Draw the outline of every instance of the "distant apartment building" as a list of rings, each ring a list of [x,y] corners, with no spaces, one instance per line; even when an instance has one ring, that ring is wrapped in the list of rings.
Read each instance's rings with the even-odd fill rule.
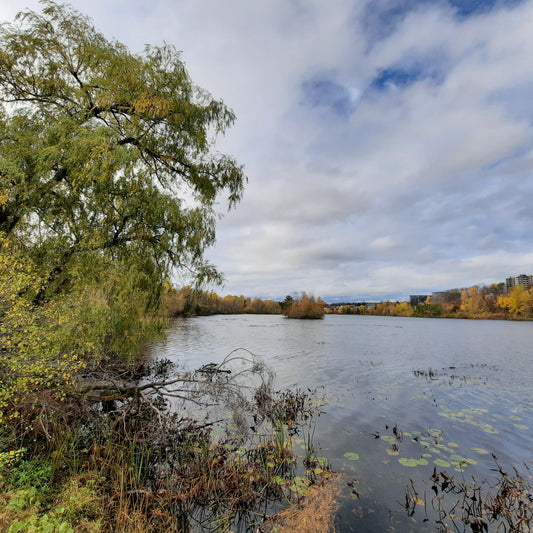
[[[507,291],[519,285],[523,286],[525,289],[529,289],[533,287],[533,276],[529,275],[521,274],[521,275],[513,277],[506,278],[506,285]]]
[[[426,301],[428,297],[428,295],[410,295],[410,305],[413,307],[420,304],[424,304]]]
[[[445,291],[433,292],[431,296],[431,303],[445,304],[460,305],[461,301],[461,295],[462,289],[453,289]]]

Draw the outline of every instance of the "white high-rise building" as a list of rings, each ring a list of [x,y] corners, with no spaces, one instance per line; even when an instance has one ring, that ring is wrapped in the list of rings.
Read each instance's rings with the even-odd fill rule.
[[[522,285],[525,289],[529,289],[533,287],[533,275],[528,275],[523,274],[514,277],[510,277],[506,279],[506,286],[507,290],[519,285]]]

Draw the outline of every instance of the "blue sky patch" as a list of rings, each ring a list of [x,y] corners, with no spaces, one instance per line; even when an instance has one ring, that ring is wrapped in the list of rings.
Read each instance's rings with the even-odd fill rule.
[[[499,7],[513,7],[521,3],[524,0],[447,0],[448,3],[455,9],[456,13],[459,17],[468,17],[485,13]]]
[[[424,69],[421,67],[392,67],[380,70],[377,76],[371,81],[370,88],[379,91],[387,90],[393,88],[399,88],[407,86],[424,79],[430,79],[437,82],[443,75],[436,68]]]
[[[336,114],[342,116],[348,116],[353,110],[353,105],[350,93],[347,88],[340,84],[324,78],[317,78],[306,81],[302,84],[302,88],[304,95],[304,103],[309,106],[327,108],[331,110]]]
[[[396,30],[399,24],[412,12],[424,7],[437,6],[452,8],[458,18],[465,18],[480,15],[501,8],[511,8],[522,4],[526,0],[375,0],[368,4],[362,20],[367,33],[367,37],[371,43],[387,37]]]

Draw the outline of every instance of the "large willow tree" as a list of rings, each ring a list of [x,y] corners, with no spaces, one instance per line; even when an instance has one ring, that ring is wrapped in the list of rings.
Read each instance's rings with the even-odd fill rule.
[[[205,248],[215,243],[215,204],[222,194],[232,207],[240,198],[245,180],[242,169],[231,157],[214,152],[214,140],[235,121],[231,110],[192,83],[178,52],[171,46],[147,47],[142,54],[133,54],[123,45],[99,34],[89,19],[69,7],[46,0],[42,12],[26,11],[18,14],[14,23],[0,26],[0,231],[5,279],[10,266],[23,262],[32,267],[31,285],[11,297],[27,299],[31,310],[40,309],[41,332],[47,322],[58,350],[134,352],[146,333],[147,317],[158,315],[162,282],[174,268],[187,269],[198,281],[217,279],[218,273],[203,259]],[[2,353],[10,353],[5,340],[18,328],[4,327]]]

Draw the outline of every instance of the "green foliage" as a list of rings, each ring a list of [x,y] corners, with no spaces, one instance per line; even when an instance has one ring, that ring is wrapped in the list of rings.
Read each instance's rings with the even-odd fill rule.
[[[10,501],[6,507],[5,512],[14,517],[11,522],[7,533],[74,533],[74,529],[71,526],[66,516],[68,509],[62,508],[57,508],[47,512],[41,512],[41,502],[37,488],[30,488],[18,490],[11,494]]]
[[[60,350],[58,342],[59,320],[58,307],[55,301],[37,307],[32,302],[42,286],[43,279],[35,262],[24,256],[23,250],[0,234],[0,422],[15,421],[21,416],[21,411],[34,409],[38,401],[37,392],[44,389],[56,389],[67,386],[72,382],[72,375],[85,365],[74,351]]]
[[[42,12],[26,11],[18,15],[14,23],[0,26],[0,422],[33,412],[34,419],[41,391],[53,391],[54,401],[60,400],[86,362],[97,361],[113,353],[127,358],[137,355],[144,340],[162,332],[167,318],[161,302],[163,282],[174,268],[185,268],[197,283],[220,280],[220,275],[204,259],[204,251],[215,239],[215,201],[224,192],[231,207],[240,199],[245,179],[241,167],[230,157],[212,153],[213,142],[235,121],[231,110],[192,83],[177,51],[171,46],[147,47],[141,55],[132,54],[123,44],[108,40],[95,30],[91,21],[69,7],[44,0]]]
[[[19,461],[16,467],[12,469],[6,480],[8,486],[15,489],[37,489],[42,492],[49,486],[52,476],[52,466],[42,462],[42,458],[30,460],[23,460]]]
[[[230,157],[210,153],[216,135],[222,133],[235,121],[231,110],[192,83],[178,54],[172,46],[147,47],[142,55],[133,55],[122,44],[106,40],[87,18],[65,6],[46,0],[41,14],[29,10],[18,15],[16,25],[4,24],[0,27],[0,102],[0,231],[24,246],[26,256],[36,262],[41,280],[33,303],[38,303],[67,294],[67,308],[75,298],[95,306],[86,317],[100,339],[106,336],[101,327],[112,316],[110,328],[120,334],[128,321],[139,323],[139,317],[159,308],[161,283],[174,267],[187,268],[199,282],[221,278],[203,258],[205,248],[214,243],[215,202],[220,193],[227,192],[230,207],[240,199],[245,179],[240,166]],[[117,308],[132,296],[139,311],[115,320]],[[140,343],[135,339],[120,347],[127,352]]]
[[[280,308],[281,306],[282,311],[284,311],[290,308],[290,307],[294,301],[294,299],[291,295],[287,295],[284,300],[280,303]]]
[[[441,304],[431,303],[426,303],[422,304],[418,304],[413,310],[413,315],[419,317],[438,317],[443,314],[443,310]]]

